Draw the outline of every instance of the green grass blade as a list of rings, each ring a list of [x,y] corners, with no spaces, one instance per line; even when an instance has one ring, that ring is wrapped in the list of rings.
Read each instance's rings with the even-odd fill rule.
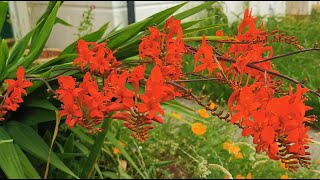
[[[235,40],[235,38],[228,36],[206,36],[206,40],[208,41],[212,41],[225,40]],[[198,36],[194,37],[186,37],[182,39],[185,41],[202,41],[202,36]]]
[[[83,178],[90,179],[93,175],[94,170],[94,166],[96,163],[102,147],[104,143],[107,133],[110,128],[111,122],[112,122],[111,113],[108,118],[104,120],[103,121],[101,128],[103,128],[103,131],[96,136],[96,139],[92,147],[88,158],[82,169],[81,178]]]
[[[66,26],[73,27],[74,27],[74,26],[62,19],[58,17],[56,17],[55,24],[58,23],[59,23]]]
[[[183,3],[182,3],[173,7],[166,9],[153,15],[149,17],[151,20],[148,24],[147,26],[154,26],[152,25],[157,24],[164,23],[165,20],[178,10],[186,4],[189,2],[185,2]]]
[[[33,166],[27,157],[21,149],[17,144],[14,144],[18,155],[23,169],[25,174],[26,178],[35,179],[41,179],[40,175],[38,173]]]
[[[216,2],[214,1],[208,1],[204,3],[192,8],[182,12],[175,15],[174,14],[175,19],[180,19],[180,20],[184,19],[201,11],[206,9],[211,6]]]
[[[204,31],[209,29],[218,28],[224,26],[223,24],[219,24],[217,25],[212,25],[198,28],[188,29],[190,30],[185,30],[183,36],[187,36],[186,35],[198,32]],[[214,34],[213,32],[212,34]]]
[[[1,1],[0,4],[0,33],[2,30],[2,28],[5,21],[7,17],[8,6],[8,2]]]
[[[140,174],[142,178],[146,179],[145,175],[142,173],[136,164],[132,159],[130,156],[118,142],[117,140],[112,133],[109,132],[107,135],[107,139],[116,147],[120,150],[121,153],[132,167],[135,168],[136,171]]]
[[[9,56],[7,63],[10,64],[14,62],[18,62],[21,57],[23,56],[28,45],[30,40],[34,33],[36,28],[39,26],[37,25],[34,29],[27,33],[15,46],[12,50]]]
[[[146,20],[135,23],[123,28],[108,35],[107,37],[109,40],[107,44],[108,47],[113,50],[119,47],[124,43],[130,39],[135,36],[140,32],[144,30],[147,26],[147,25],[150,21],[150,19],[146,19]]]
[[[23,166],[21,164],[19,156],[17,152],[13,143],[13,141],[10,136],[3,127],[0,127],[0,166],[2,170],[5,174],[7,178],[12,179],[19,179],[26,178],[24,172]]]
[[[30,127],[19,122],[13,121],[9,121],[6,127],[9,133],[14,140],[14,142],[20,146],[20,148],[28,152],[38,158],[44,161],[47,161],[48,156],[50,149],[49,147],[37,133]],[[68,174],[75,178],[80,178],[72,172],[56,155],[53,151],[50,155],[50,163],[51,165]]]
[[[5,40],[3,38],[1,43],[0,41],[0,78],[1,76],[3,73],[3,72],[5,69],[7,62],[7,60],[9,52],[8,46]]]

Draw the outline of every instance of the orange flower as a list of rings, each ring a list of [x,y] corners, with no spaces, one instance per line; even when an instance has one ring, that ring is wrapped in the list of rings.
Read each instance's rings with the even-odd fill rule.
[[[237,176],[236,174],[236,179],[245,179],[245,177],[239,174]]]
[[[236,154],[241,150],[239,146],[233,146],[229,149],[231,154]]]
[[[223,147],[223,149],[228,150],[232,147],[232,144],[229,142],[224,142]]]
[[[209,109],[214,109],[216,105],[214,104],[216,103],[211,102],[210,107],[209,105]]]
[[[200,117],[205,118],[209,118],[209,114],[207,113],[206,109],[202,109],[198,110],[198,112],[200,116]]]
[[[181,119],[181,115],[177,113],[173,112],[172,114],[175,118],[180,119]]]
[[[252,174],[249,172],[246,177],[246,179],[252,179]]]
[[[320,160],[319,161],[318,159],[317,164],[320,165]]]
[[[288,169],[286,168],[284,163],[280,162],[280,165],[282,169]]]
[[[243,156],[241,152],[236,153],[238,154],[234,154],[234,157],[237,159],[243,159]]]
[[[206,126],[205,126],[200,123],[194,123],[192,126],[192,132],[197,135],[199,136],[203,135],[206,131]]]
[[[116,147],[114,147],[113,150],[113,154],[121,154],[120,150]],[[121,145],[119,146],[125,147],[125,144],[123,142],[119,141],[117,142]]]
[[[280,179],[288,179],[288,175],[286,174],[282,175],[281,175]]]

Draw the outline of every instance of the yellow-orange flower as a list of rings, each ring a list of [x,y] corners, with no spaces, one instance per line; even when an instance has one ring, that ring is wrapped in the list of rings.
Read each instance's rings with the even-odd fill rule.
[[[180,119],[181,119],[181,115],[177,113],[173,112],[172,114],[175,118]]]
[[[249,172],[246,177],[246,179],[252,179],[252,174]]]
[[[282,169],[287,169],[285,166],[285,164],[281,162],[280,165]]]
[[[209,114],[207,113],[206,109],[199,109],[198,112],[200,116],[200,117],[205,118],[209,118]]]
[[[288,175],[286,174],[282,175],[281,175],[280,179],[288,179]]]
[[[319,161],[318,159],[317,164],[320,165],[320,160]]]
[[[225,150],[229,150],[232,146],[233,145],[229,142],[224,142],[223,147]]]
[[[214,109],[215,107],[215,105],[212,101],[209,107],[209,109]]]
[[[120,150],[116,147],[114,147],[113,150],[113,154],[121,154]],[[125,147],[125,144],[123,142],[119,141],[117,142],[121,145],[119,146]]]
[[[236,179],[245,179],[245,177],[239,174],[237,176],[236,174]]]
[[[231,154],[236,154],[241,150],[239,146],[231,146],[233,147],[229,147],[231,148],[229,149]]]
[[[203,135],[206,131],[206,126],[202,125],[204,124],[199,123],[195,123],[193,124],[192,125],[192,132],[197,135],[199,136]]]
[[[236,153],[238,154],[234,154],[234,157],[237,159],[243,159],[243,156],[241,152]]]

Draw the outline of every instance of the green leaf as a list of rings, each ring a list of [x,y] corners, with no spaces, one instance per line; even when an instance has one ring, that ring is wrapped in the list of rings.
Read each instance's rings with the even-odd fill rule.
[[[158,24],[162,22],[164,23],[164,19],[165,20],[175,12],[180,9],[180,8],[186,4],[187,4],[187,2],[183,2],[185,3],[182,3],[173,7],[166,9],[149,17],[151,20],[147,25],[147,26],[151,26],[155,24]]]
[[[22,179],[26,178],[23,168],[20,161],[19,157],[12,140],[10,136],[5,130],[3,127],[0,127],[0,166],[2,170],[5,174],[7,178],[11,179]]]
[[[125,42],[127,41],[138,34],[141,31],[145,29],[147,25],[150,21],[150,19],[146,19],[146,20],[141,21],[130,25],[112,33],[107,36],[107,37],[109,40],[107,44],[110,49],[115,49],[119,47]]]
[[[112,114],[110,114],[108,118],[104,120],[101,126],[101,127],[103,130],[103,131],[99,133],[96,137],[95,141],[91,149],[89,156],[86,161],[86,162],[83,166],[82,172],[81,175],[82,178],[90,179],[94,174],[94,166],[96,163],[98,159],[98,154],[99,156],[102,147],[104,143],[107,133],[110,128],[112,121]]]
[[[213,17],[207,17],[209,18],[199,19],[201,20],[190,21],[182,23],[181,22],[181,26],[183,30],[186,29],[187,29],[199,23],[209,19]]]
[[[14,62],[14,63],[18,62],[18,61],[24,54],[29,42],[35,31],[35,29],[39,26],[37,25],[34,29],[29,32],[13,47],[8,59],[7,63],[10,64]]]
[[[74,60],[78,55],[76,54],[66,54],[64,55],[59,55],[59,57],[57,57],[51,60],[44,63],[33,68],[26,71],[28,73],[39,73],[43,71],[45,67],[46,68],[50,68],[56,65],[61,64],[68,62],[73,62]]]
[[[92,33],[86,35],[81,38],[82,39],[88,42],[95,42],[99,40],[102,37],[109,25],[109,22],[98,28],[100,29]],[[78,40],[74,42],[66,48],[60,53],[59,57],[65,55],[69,54],[73,54],[76,53],[76,47]]]
[[[220,24],[216,25],[211,25],[203,27],[195,28],[187,30],[185,30],[183,36],[185,36],[189,34],[195,33],[196,32],[200,32],[205,30],[221,27],[225,25],[223,24]]]
[[[130,156],[118,142],[117,140],[111,132],[107,133],[107,136],[106,136],[109,141],[120,150],[121,153],[132,167],[136,169],[136,171],[140,174],[142,178],[146,179],[145,175],[142,173],[136,164],[132,159]]]
[[[160,167],[165,166],[178,161],[177,159],[175,160],[163,161],[156,163],[155,163],[150,166]]]
[[[211,6],[216,2],[214,1],[208,1],[204,3],[192,8],[175,15],[174,16],[175,19],[180,19],[180,20],[184,19],[201,11],[206,9]]]
[[[92,145],[94,144],[94,140],[91,138],[86,134],[84,132],[79,126],[76,126],[70,129],[75,135],[81,139],[81,141],[83,141]]]
[[[68,153],[72,153],[74,150],[74,134],[70,134],[67,139],[64,145],[64,152]]]
[[[211,41],[227,40],[235,40],[235,38],[234,37],[226,36],[206,36],[206,40]],[[202,41],[202,36],[198,36],[194,37],[186,37],[182,39],[185,41]]]
[[[45,109],[33,109],[29,110],[25,109],[24,112],[23,116],[18,116],[18,120],[22,122],[27,125],[34,125],[45,122],[54,121],[55,119],[55,115],[54,111]]]
[[[33,179],[41,179],[40,175],[38,173],[33,166],[30,161],[21,149],[17,144],[14,144],[14,145],[16,149],[16,151],[18,155],[23,169],[25,174],[26,178]]]
[[[5,69],[7,63],[7,59],[9,54],[9,49],[5,40],[3,39],[0,45],[0,78],[1,76],[3,73],[3,72]]]
[[[87,157],[88,155],[89,154],[81,153],[56,153],[58,156],[64,159],[72,159],[76,157]]]
[[[62,19],[58,17],[56,17],[55,24],[59,23],[66,26],[73,27],[74,27],[74,26]]]
[[[0,4],[0,33],[2,32],[2,28],[5,21],[7,17],[8,6],[8,2],[1,1]]]
[[[28,101],[25,101],[24,106],[27,107],[32,107],[41,108],[54,111],[58,109],[49,101],[45,99],[32,99]]]
[[[44,161],[47,161],[48,156],[50,148],[49,147],[35,131],[30,127],[22,123],[17,122],[12,120],[13,121],[8,122],[7,126],[6,127],[11,136],[14,140],[15,143],[17,144],[24,150]],[[51,152],[50,157],[50,164],[75,178],[80,178],[74,174],[56,155],[54,152]]]

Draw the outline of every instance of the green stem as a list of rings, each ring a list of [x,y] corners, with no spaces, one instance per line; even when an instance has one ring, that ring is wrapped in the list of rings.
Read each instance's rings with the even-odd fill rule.
[[[88,179],[92,177],[94,170],[94,166],[97,160],[103,145],[106,137],[107,133],[111,126],[112,118],[111,119],[112,114],[110,114],[108,118],[109,119],[104,120],[101,127],[103,128],[103,131],[97,135],[96,139],[93,145],[88,158],[82,169],[81,178]]]

